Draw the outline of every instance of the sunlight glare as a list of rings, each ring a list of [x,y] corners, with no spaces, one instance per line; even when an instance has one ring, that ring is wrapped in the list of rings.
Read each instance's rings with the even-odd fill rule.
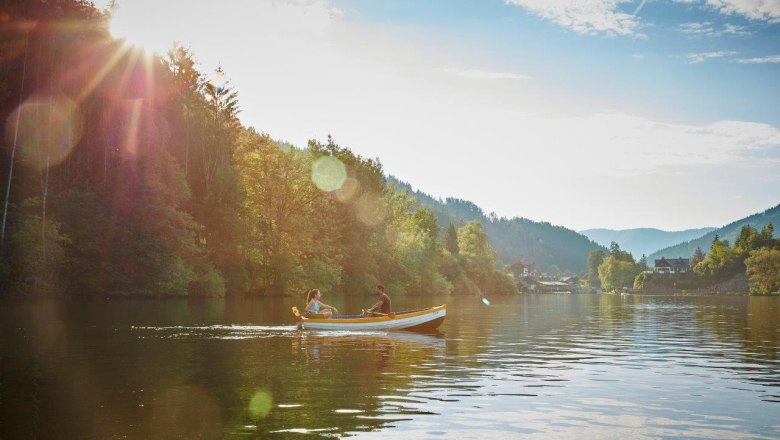
[[[354,203],[356,204],[355,208],[358,219],[368,226],[375,226],[379,224],[384,220],[386,212],[386,207],[383,199],[379,196],[371,194],[364,194]]]
[[[357,193],[360,185],[356,178],[348,177],[341,186],[340,188],[335,191],[336,198],[342,203],[347,202],[353,198]]]
[[[264,389],[260,389],[254,394],[249,403],[249,412],[257,419],[266,417],[272,408],[272,398],[271,393]]]
[[[41,170],[61,163],[69,154],[81,138],[83,125],[82,118],[77,106],[68,97],[32,97],[23,102],[9,117],[6,122],[6,132],[10,137],[14,132],[18,122],[18,133],[17,144],[20,148],[20,152],[26,164]],[[7,139],[8,145],[13,143],[13,139]]]
[[[319,189],[329,192],[339,190],[343,185],[347,177],[346,169],[343,163],[337,158],[330,156],[325,156],[316,160],[312,165],[311,178],[313,182]]]
[[[132,4],[126,7],[124,4],[115,9],[112,14],[109,29],[112,36],[117,39],[124,40],[126,44],[138,47],[145,51],[150,55],[153,53],[164,55],[172,43],[148,26],[147,11],[132,8]]]

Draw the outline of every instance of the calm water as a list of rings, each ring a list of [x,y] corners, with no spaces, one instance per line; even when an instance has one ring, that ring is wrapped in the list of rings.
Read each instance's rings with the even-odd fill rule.
[[[472,297],[393,299],[397,309],[447,302],[449,312],[439,334],[298,332],[292,326],[291,299],[232,301],[127,301],[0,303],[0,439],[42,438],[304,438],[353,436],[360,438],[780,438],[780,298],[580,295],[529,296],[493,298],[491,307]],[[325,297],[342,311],[354,311],[371,304],[374,298],[341,300]]]

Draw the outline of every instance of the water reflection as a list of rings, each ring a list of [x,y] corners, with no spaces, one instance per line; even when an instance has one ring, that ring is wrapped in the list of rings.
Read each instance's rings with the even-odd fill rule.
[[[487,308],[478,297],[447,298],[448,315],[438,335],[396,332],[325,332],[296,330],[288,311],[294,300],[220,301],[140,301],[3,303],[0,309],[0,415],[0,438],[287,438],[291,436],[431,438],[557,437],[706,438],[780,438],[780,304],[779,298],[579,295],[550,295],[491,299]],[[398,298],[399,307],[414,308],[430,303],[426,298]],[[335,306],[352,309],[365,301],[347,299]]]

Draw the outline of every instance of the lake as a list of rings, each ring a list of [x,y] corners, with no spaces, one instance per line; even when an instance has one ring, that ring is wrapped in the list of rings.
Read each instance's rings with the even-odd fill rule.
[[[488,306],[477,297],[393,298],[396,310],[448,303],[448,314],[438,334],[395,332],[321,332],[295,329],[290,306],[302,306],[303,299],[203,300],[0,301],[0,439],[43,438],[137,439],[156,438],[432,438],[718,438],[741,439],[780,438],[780,297],[739,297],[552,294],[491,298]],[[373,304],[375,297],[331,298],[326,294],[323,301],[349,313]]]

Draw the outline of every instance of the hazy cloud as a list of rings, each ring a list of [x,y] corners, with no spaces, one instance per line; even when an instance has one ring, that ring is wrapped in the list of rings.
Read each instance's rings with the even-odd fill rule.
[[[587,34],[634,35],[638,23],[633,14],[618,11],[618,4],[627,2],[619,0],[506,0],[507,4],[523,7],[539,16],[578,33]],[[637,13],[645,2],[641,2],[636,11]]]
[[[711,51],[713,52],[690,53],[685,56],[689,64],[696,64],[701,63],[707,60],[727,57],[735,54],[737,52],[729,51]]]
[[[741,59],[737,60],[738,63],[745,64],[761,64],[780,63],[780,55],[771,55],[773,56],[757,57],[758,58]]]
[[[747,31],[745,27],[728,23],[719,28],[714,25],[710,22],[688,22],[680,25],[680,31],[686,34],[700,36],[716,37],[725,35],[742,36],[750,36],[751,32]]]

